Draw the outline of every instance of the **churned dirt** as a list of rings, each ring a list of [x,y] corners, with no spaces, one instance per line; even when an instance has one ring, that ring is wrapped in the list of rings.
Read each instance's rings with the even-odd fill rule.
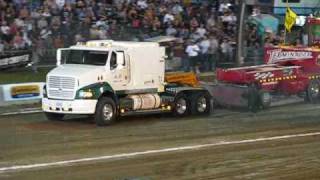
[[[143,151],[220,142],[225,141],[237,141],[241,140],[316,132],[320,132],[320,106],[300,103],[271,109],[255,114],[247,112],[220,110],[216,110],[210,117],[191,117],[179,119],[172,118],[168,115],[157,115],[128,117],[122,118],[117,124],[107,127],[96,127],[91,118],[85,117],[76,117],[68,116],[66,120],[59,122],[53,122],[47,121],[42,113],[34,114],[10,116],[0,116],[0,168],[18,165],[44,163],[60,161]],[[215,146],[206,148],[136,156],[135,157],[95,161],[70,165],[0,172],[0,179],[113,179],[126,180],[173,179],[320,179],[320,136],[307,136],[287,139]]]

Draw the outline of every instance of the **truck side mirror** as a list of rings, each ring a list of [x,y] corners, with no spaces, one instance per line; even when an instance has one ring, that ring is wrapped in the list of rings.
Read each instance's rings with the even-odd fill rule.
[[[117,54],[114,52],[111,53],[110,64],[110,70],[114,70],[117,66]]]
[[[116,52],[117,60],[117,64],[119,68],[119,66],[123,67],[125,65],[124,52]]]
[[[57,63],[56,64],[57,66],[61,65],[61,57],[62,53],[60,52],[63,50],[59,49],[58,48],[56,55]]]

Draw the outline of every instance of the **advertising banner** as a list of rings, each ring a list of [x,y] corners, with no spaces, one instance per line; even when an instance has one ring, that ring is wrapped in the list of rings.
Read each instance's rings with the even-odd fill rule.
[[[293,47],[292,47],[266,47],[265,50],[264,60],[266,64],[275,64],[288,66],[289,65],[301,66],[301,69],[303,66],[303,71],[311,73],[319,74],[320,58],[320,51],[316,48]]]
[[[270,64],[277,63],[292,61],[299,61],[304,60],[302,61],[309,60],[314,60],[318,58],[318,52],[309,48],[297,48],[293,47],[289,48],[273,47],[267,47],[269,48],[265,48],[265,55],[264,60],[266,64]]]
[[[5,68],[11,66],[13,66],[21,64],[28,64],[26,63],[30,62],[30,56],[29,54],[26,54],[22,55],[15,55],[11,57],[0,57],[0,68]]]
[[[5,101],[11,101],[30,100],[34,100],[41,99],[42,97],[43,92],[43,88],[45,84],[45,83],[40,82],[42,83],[28,83],[12,84],[2,85],[4,102]]]

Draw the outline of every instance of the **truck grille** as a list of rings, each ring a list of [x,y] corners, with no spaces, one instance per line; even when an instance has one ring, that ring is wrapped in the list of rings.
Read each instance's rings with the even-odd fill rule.
[[[76,82],[75,78],[69,77],[53,76],[49,76],[48,79],[48,88],[47,86],[48,96],[49,98],[62,99],[73,99],[75,95],[75,92]]]

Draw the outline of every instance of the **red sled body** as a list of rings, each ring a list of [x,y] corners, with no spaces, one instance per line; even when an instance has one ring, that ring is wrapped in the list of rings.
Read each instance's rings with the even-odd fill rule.
[[[274,47],[270,48],[266,48],[264,59],[265,64],[261,65],[235,68],[221,69],[217,69],[216,76],[218,83],[212,91],[212,94],[217,103],[237,106],[242,105],[257,109],[270,106],[271,104],[277,96],[298,96],[312,102],[317,102],[320,98],[320,49],[316,48],[280,47]]]

